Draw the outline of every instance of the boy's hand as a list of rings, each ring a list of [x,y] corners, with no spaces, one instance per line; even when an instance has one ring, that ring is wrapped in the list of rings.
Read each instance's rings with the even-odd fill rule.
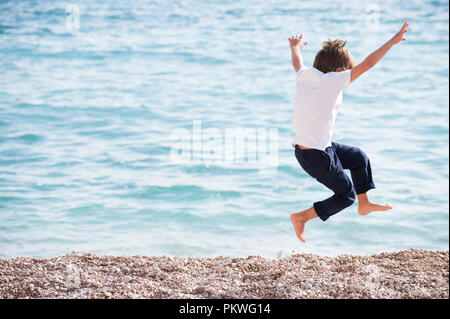
[[[370,54],[365,60],[352,69],[351,73],[351,77],[350,81],[352,82],[357,79],[357,78],[375,65],[378,61],[382,59],[385,54],[396,44],[402,41],[405,41],[404,35],[407,31],[408,24],[408,20],[406,20],[403,25],[400,31],[396,33],[393,37],[382,46],[378,49]]]
[[[408,31],[407,29],[408,25],[409,27],[408,20],[406,20],[400,31],[395,34],[391,40],[393,44],[396,44],[402,41],[405,41],[406,39],[404,36],[404,34]]]
[[[303,32],[300,36],[296,35],[297,36],[293,36],[289,38],[288,37],[290,47],[293,48],[298,46],[300,50],[301,49],[306,45],[309,43],[307,42],[302,42]]]

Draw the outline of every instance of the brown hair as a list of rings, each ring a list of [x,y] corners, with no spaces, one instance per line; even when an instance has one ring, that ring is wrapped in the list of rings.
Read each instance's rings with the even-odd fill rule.
[[[322,43],[322,48],[317,54],[314,62],[313,67],[319,70],[324,73],[336,71],[337,68],[342,68],[343,70],[347,70],[351,69],[355,66],[353,57],[348,50],[344,47],[347,42],[339,39],[332,40],[330,37],[328,40]]]

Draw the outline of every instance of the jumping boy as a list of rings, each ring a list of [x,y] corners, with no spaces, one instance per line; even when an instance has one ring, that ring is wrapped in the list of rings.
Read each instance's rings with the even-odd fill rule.
[[[355,66],[355,59],[345,47],[346,42],[341,40],[330,40],[323,43],[323,47],[317,54],[312,68],[306,68],[303,63],[300,51],[308,42],[302,42],[303,34],[289,38],[293,67],[297,74],[296,96],[293,115],[295,137],[292,144],[295,148],[295,155],[302,168],[312,177],[333,191],[334,195],[325,200],[316,202],[308,209],[291,215],[291,221],[300,241],[305,242],[304,231],[306,222],[317,217],[324,221],[331,216],[348,207],[358,198],[358,213],[363,216],[375,211],[383,211],[393,208],[389,205],[373,203],[369,200],[367,192],[375,187],[372,177],[370,162],[366,154],[359,148],[336,143],[331,141],[337,113],[342,103],[342,90],[349,88],[351,83],[372,67],[397,43],[406,40],[404,36],[409,25],[407,19],[401,30],[382,46],[371,54],[361,63]],[[343,170],[348,168],[351,173],[351,181]]]

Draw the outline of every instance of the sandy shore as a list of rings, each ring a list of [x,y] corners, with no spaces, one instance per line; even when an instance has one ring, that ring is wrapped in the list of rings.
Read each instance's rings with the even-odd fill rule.
[[[295,254],[275,261],[256,256],[245,258],[218,257],[214,258],[196,258],[128,256],[105,256],[83,253],[74,253],[50,259],[28,258],[0,259],[0,298],[449,298],[449,251],[431,251],[412,249],[410,250],[366,256],[343,255],[338,257],[325,257],[308,254]]]

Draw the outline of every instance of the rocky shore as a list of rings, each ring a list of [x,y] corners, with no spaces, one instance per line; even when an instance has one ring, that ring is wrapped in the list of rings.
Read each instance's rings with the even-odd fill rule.
[[[253,256],[245,258],[217,257],[213,258],[125,256],[107,256],[84,253],[73,253],[49,259],[22,257],[11,259],[0,259],[0,298],[449,298],[449,251],[431,251],[415,249],[367,256],[344,255],[336,257],[326,257],[309,254],[297,254],[276,260]]]

